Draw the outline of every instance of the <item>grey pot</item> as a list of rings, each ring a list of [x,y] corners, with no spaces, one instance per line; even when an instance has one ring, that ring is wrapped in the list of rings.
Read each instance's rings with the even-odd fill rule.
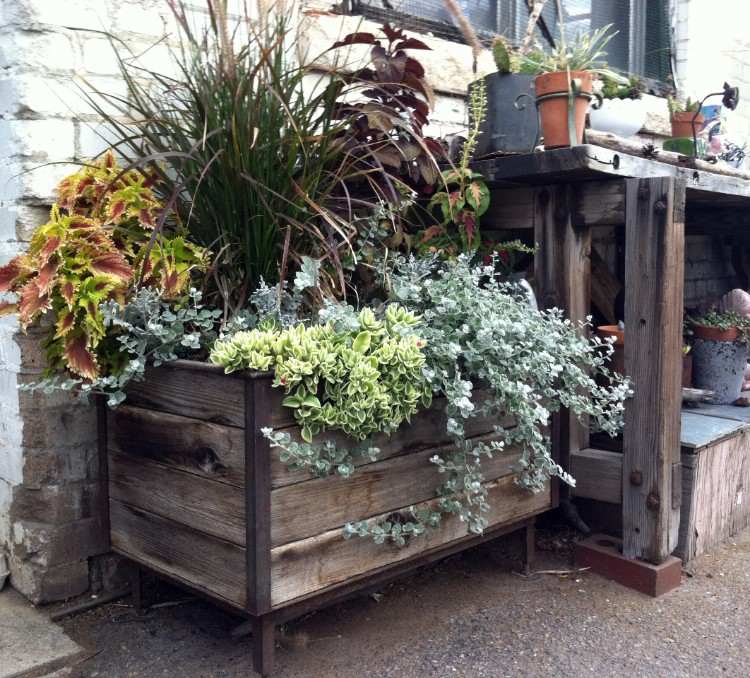
[[[744,374],[747,361],[747,347],[744,343],[696,339],[693,348],[693,383],[696,388],[714,391],[716,395],[715,402],[722,404],[731,404],[740,396],[744,379]]]

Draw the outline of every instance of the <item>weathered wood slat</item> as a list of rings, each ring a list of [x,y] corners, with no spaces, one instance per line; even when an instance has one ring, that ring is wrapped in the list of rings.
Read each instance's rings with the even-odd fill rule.
[[[126,505],[116,500],[110,500],[110,511],[112,546],[115,551],[158,572],[165,574],[194,588],[216,597],[235,607],[244,608],[246,595],[245,586],[245,551],[241,547],[196,531],[172,521]]]
[[[127,455],[134,459],[151,460],[210,479],[244,487],[244,431],[238,428],[127,405],[122,405],[114,409],[110,409],[107,415],[109,431],[108,444],[110,451]]]
[[[570,472],[576,480],[576,486],[571,492],[576,496],[616,504],[620,504],[622,500],[622,453],[592,448],[587,448],[570,453]]]
[[[302,596],[366,575],[395,563],[421,555],[450,542],[469,537],[467,525],[454,516],[446,516],[440,528],[413,540],[403,548],[375,544],[369,539],[358,538],[344,539],[340,528],[309,538],[272,549],[272,604],[277,607]],[[490,527],[523,519],[541,512],[551,505],[550,489],[538,494],[532,494],[516,486],[512,475],[488,484],[490,510],[487,516]],[[433,500],[419,505],[422,509],[435,504]],[[372,518],[373,523],[385,518],[387,514]]]
[[[154,462],[120,454],[111,454],[109,460],[109,492],[111,498],[187,526],[204,533],[243,546],[245,542],[245,510],[244,489],[221,483]]]
[[[132,383],[127,387],[128,403],[131,405],[225,425],[244,427],[244,380],[240,377],[227,376],[210,370],[189,367],[190,363],[184,360],[179,366],[168,363],[159,367],[147,369],[145,381]]]
[[[679,543],[677,552],[686,562],[703,553],[711,551],[750,525],[750,431],[744,430],[727,439],[697,451],[683,447],[682,485],[683,501]]]
[[[356,521],[431,499],[443,478],[436,466],[428,461],[433,455],[440,452],[440,448],[429,449],[363,466],[351,477],[330,476],[273,490],[271,498],[271,525],[272,545],[276,546],[309,537],[343,525],[348,522]],[[482,462],[485,478],[491,480],[512,472],[517,467],[519,452],[509,448]],[[493,436],[485,436],[481,440],[490,440]]]
[[[444,410],[444,400],[435,400],[430,408],[419,412],[410,423],[404,423],[397,432],[391,435],[380,434],[373,438],[372,444],[380,449],[379,461],[381,461],[428,448],[433,448],[449,443],[451,438],[446,432],[446,418]],[[271,466],[272,486],[276,488],[310,480],[311,476],[307,470],[288,470],[285,464],[280,461],[276,450],[272,450]],[[508,429],[514,425],[513,418],[506,416],[498,419],[490,418],[475,418],[465,421],[466,437],[473,437],[493,432],[496,424]],[[321,435],[321,439],[331,440],[342,448],[351,447],[357,443],[340,432],[327,432]],[[284,429],[297,441],[301,440],[299,426]],[[369,458],[355,460],[354,465],[360,467],[370,464]]]
[[[670,177],[650,179],[627,180],[625,314],[625,367],[634,384],[634,397],[627,403],[623,444],[623,554],[629,558],[642,558],[657,564],[663,562],[677,546],[680,510],[680,434],[684,261],[684,220],[685,184]]]

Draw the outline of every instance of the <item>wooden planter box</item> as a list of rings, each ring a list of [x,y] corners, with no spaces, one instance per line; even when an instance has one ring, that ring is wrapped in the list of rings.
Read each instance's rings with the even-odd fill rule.
[[[271,388],[271,375],[250,372],[228,376],[212,366],[183,360],[150,370],[147,380],[131,387],[127,403],[111,411],[100,410],[100,450],[108,468],[111,548],[145,567],[253,618],[255,668],[264,675],[272,669],[274,625],[363,589],[381,584],[402,572],[518,528],[527,526],[527,543],[533,535],[533,516],[552,508],[556,500],[552,487],[533,495],[515,486],[513,473],[519,452],[509,449],[485,463],[491,509],[488,530],[481,536],[471,535],[456,517],[445,517],[442,527],[400,548],[357,537],[347,540],[341,535],[344,523],[368,519],[374,522],[408,506],[433,503],[440,476],[428,459],[439,449],[450,444],[439,402],[392,436],[377,441],[382,451],[378,462],[362,462],[352,477],[313,478],[305,471],[289,471],[259,431],[263,426],[297,432],[291,411],[281,406],[282,390]],[[472,421],[471,436],[491,438],[492,421]]]

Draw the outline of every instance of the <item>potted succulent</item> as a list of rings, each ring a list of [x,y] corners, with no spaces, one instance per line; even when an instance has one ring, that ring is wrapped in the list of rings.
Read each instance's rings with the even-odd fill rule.
[[[604,60],[607,53],[603,50],[616,33],[610,32],[610,24],[586,35],[578,34],[570,45],[562,38],[557,46],[550,52],[535,50],[521,57],[524,69],[535,73],[535,93],[545,148],[555,148],[578,144],[582,142],[586,116],[593,93],[595,78],[601,74],[608,74]]]
[[[686,138],[693,139],[693,125],[695,125],[695,131],[697,134],[704,122],[704,117],[699,111],[700,102],[696,101],[692,101],[689,96],[684,103],[674,98],[669,97],[668,102],[673,138]]]
[[[470,84],[471,92],[482,82],[487,94],[488,111],[481,124],[481,130],[475,154],[480,157],[496,153],[525,153],[533,150],[539,133],[537,112],[532,104],[534,92],[534,74],[525,70],[522,64],[520,54],[511,47],[504,38],[498,36],[492,44],[492,53],[498,70]]]
[[[634,76],[627,79],[616,78],[606,75],[601,78],[602,86],[600,92],[602,99],[601,105],[593,107],[589,114],[591,128],[626,138],[637,134],[646,122],[647,111],[642,100],[643,86],[640,80]]]
[[[718,311],[712,309],[700,316],[689,321],[694,333],[693,354],[693,379],[695,387],[715,392],[717,402],[725,404],[733,403],[740,395],[747,361],[747,344],[750,319],[733,311]]]

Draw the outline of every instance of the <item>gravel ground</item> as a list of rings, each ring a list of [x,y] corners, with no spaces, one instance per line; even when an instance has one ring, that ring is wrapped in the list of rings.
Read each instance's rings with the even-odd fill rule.
[[[278,639],[276,677],[376,677],[380,678],[564,676],[693,677],[748,676],[748,640],[750,636],[750,532],[746,532],[715,555],[699,558],[679,588],[655,601],[590,573],[520,575],[513,572],[517,543],[510,538],[457,556],[384,589],[380,596],[358,598],[300,619],[284,628]],[[184,678],[245,678],[252,675],[249,638],[232,638],[230,633],[241,621],[201,601],[154,609],[139,620],[124,600],[65,621],[65,630],[77,641],[97,654],[74,669],[74,678],[154,678],[164,676]],[[565,539],[542,536],[536,570],[568,570],[570,566]],[[159,583],[160,600],[184,600],[184,594]]]

